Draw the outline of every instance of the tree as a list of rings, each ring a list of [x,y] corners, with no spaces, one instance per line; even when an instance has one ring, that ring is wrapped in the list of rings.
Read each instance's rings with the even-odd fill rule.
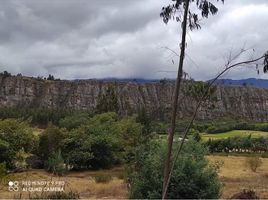
[[[119,110],[118,99],[117,94],[114,87],[111,85],[110,85],[105,89],[104,93],[100,93],[102,92],[100,91],[97,101],[97,104],[96,109],[98,113],[111,112],[116,112],[116,114]]]
[[[167,196],[168,199],[215,199],[219,198],[221,185],[217,172],[220,166],[216,165],[209,165],[208,160],[206,160],[205,155],[206,151],[202,145],[202,144],[189,140],[183,149],[183,155],[181,155],[174,169],[175,173],[173,173],[171,179]],[[150,151],[148,152],[143,152],[143,164],[140,170],[139,170],[130,177],[131,187],[130,194],[130,198],[139,199],[160,199],[162,191],[161,189],[162,181],[162,171],[164,167],[164,157],[166,150],[163,145],[155,144],[151,144]]]
[[[44,162],[46,162],[48,159],[50,157],[60,150],[62,146],[62,142],[64,139],[66,135],[64,131],[61,129],[51,124],[49,124],[46,130],[40,135],[39,150],[39,154],[43,161]]]
[[[64,162],[64,161],[61,154],[61,150],[59,149],[58,151],[53,153],[48,159],[46,163],[47,169],[49,172],[53,172],[52,173],[60,176],[64,174],[66,170],[66,168]]]
[[[54,76],[50,74],[49,75],[47,79],[48,80],[55,80]]]
[[[217,13],[218,9],[210,1],[204,0],[172,0],[176,2],[162,8],[160,15],[163,19],[164,23],[168,23],[170,19],[174,19],[181,22],[182,33],[181,37],[180,50],[179,63],[177,76],[174,94],[173,99],[173,104],[171,122],[169,134],[168,139],[168,149],[165,164],[163,186],[163,194],[162,198],[165,198],[166,191],[169,173],[170,173],[171,155],[172,147],[173,143],[173,139],[175,131],[176,116],[177,114],[178,100],[181,84],[183,76],[183,66],[185,54],[187,24],[190,30],[202,28],[198,22],[200,16],[196,13],[192,13],[189,7],[191,3],[196,3],[197,9],[201,11],[201,16],[207,18],[211,14],[213,15]],[[224,0],[221,1],[224,2]]]

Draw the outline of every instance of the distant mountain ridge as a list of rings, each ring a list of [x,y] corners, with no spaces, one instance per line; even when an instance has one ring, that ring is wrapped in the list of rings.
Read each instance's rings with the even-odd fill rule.
[[[253,78],[249,78],[247,79],[234,80],[230,79],[219,79],[215,81],[216,86],[217,85],[234,86],[250,86],[260,88],[268,89],[268,80],[266,79],[259,79]],[[211,81],[210,79],[209,81]]]

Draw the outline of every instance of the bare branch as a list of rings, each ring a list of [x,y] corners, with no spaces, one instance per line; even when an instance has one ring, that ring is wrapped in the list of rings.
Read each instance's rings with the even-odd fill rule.
[[[182,141],[181,141],[180,145],[177,150],[174,161],[171,168],[167,181],[167,183],[165,186],[163,193],[164,196],[166,196],[167,191],[170,180],[172,173],[173,170],[175,166],[176,160],[177,160],[180,153],[184,144],[188,133],[196,117],[198,110],[200,107],[203,101],[206,100],[209,91],[211,87],[219,77],[229,70],[237,66],[254,63],[262,59],[266,58],[266,54],[262,56],[253,60],[244,61],[236,63],[232,65],[229,65],[230,62],[227,63],[224,67],[225,69],[216,76],[209,84],[206,90],[199,101],[192,116],[191,120],[184,132]],[[240,53],[237,55],[241,55],[241,54],[246,51],[242,49]],[[236,55],[235,57],[237,57]]]

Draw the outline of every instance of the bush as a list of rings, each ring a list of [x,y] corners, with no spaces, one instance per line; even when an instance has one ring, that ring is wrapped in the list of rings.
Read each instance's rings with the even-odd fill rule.
[[[256,172],[257,171],[257,167],[258,168],[262,165],[262,161],[260,157],[249,157],[246,159],[246,163],[253,172]]]
[[[112,180],[112,176],[110,174],[104,173],[97,173],[99,174],[95,175],[95,182],[98,183],[107,183],[111,181]]]
[[[62,157],[60,149],[59,151],[51,156],[46,163],[46,167],[48,171],[53,173],[54,174],[61,176],[62,175],[66,172],[66,169],[63,158]]]
[[[168,190],[167,197],[169,199],[186,199],[190,198],[197,199],[202,199],[219,198],[221,185],[217,173],[218,167],[208,165],[208,161],[204,157],[206,152],[202,145],[193,141],[188,141],[184,147],[181,155],[177,161],[173,172]],[[163,175],[162,174],[164,165],[165,151],[164,146],[159,146],[159,144],[153,146],[149,152],[144,157],[143,166],[135,172],[129,175],[131,185],[130,198],[145,199],[161,199]]]
[[[61,129],[51,124],[50,123],[46,130],[42,133],[41,132],[39,143],[39,155],[43,162],[47,161],[48,158],[52,156],[55,152],[58,152],[62,145],[62,141],[63,141],[66,135],[63,129]]]
[[[23,151],[26,153],[33,153],[37,146],[37,138],[32,132],[27,123],[19,120],[9,119],[5,120],[0,120],[0,152],[0,163],[5,161],[7,169],[11,169],[15,168],[16,154],[17,156],[18,152]]]
[[[87,113],[78,113],[80,114],[71,115],[73,116],[68,116],[64,118],[59,121],[59,126],[62,127],[63,127],[69,130],[77,128],[82,125],[87,123],[90,118],[90,115]]]
[[[258,199],[260,198],[256,195],[255,191],[251,190],[243,190],[243,191],[233,195],[230,199]]]
[[[6,164],[4,163],[0,163],[0,180],[6,176],[7,172],[6,168]]]

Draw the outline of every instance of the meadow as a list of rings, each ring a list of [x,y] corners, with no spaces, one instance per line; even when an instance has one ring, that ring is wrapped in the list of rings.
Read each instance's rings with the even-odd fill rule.
[[[108,170],[103,170],[93,171],[89,170],[77,172],[72,171],[62,177],[53,175],[43,170],[32,170],[25,172],[13,174],[9,175],[5,182],[1,182],[0,189],[1,197],[4,198],[33,198],[41,194],[38,192],[31,193],[27,192],[8,192],[7,182],[11,180],[22,181],[44,180],[65,181],[65,191],[68,192],[70,191],[79,193],[79,198],[87,198],[114,199],[112,198],[121,199],[128,198],[128,187],[122,176],[124,169],[121,165]],[[245,189],[249,190],[252,189],[256,192],[259,197],[263,199],[268,198],[268,158],[262,158],[263,163],[260,168],[258,168],[257,172],[252,172],[249,167],[245,164],[247,157],[237,156],[210,156],[212,155],[206,157],[210,162],[212,164],[216,162],[222,162],[223,164],[220,169],[219,174],[220,179],[223,184],[221,198],[230,198],[232,195]],[[113,176],[108,182],[96,182],[96,177],[100,174],[109,176]]]

